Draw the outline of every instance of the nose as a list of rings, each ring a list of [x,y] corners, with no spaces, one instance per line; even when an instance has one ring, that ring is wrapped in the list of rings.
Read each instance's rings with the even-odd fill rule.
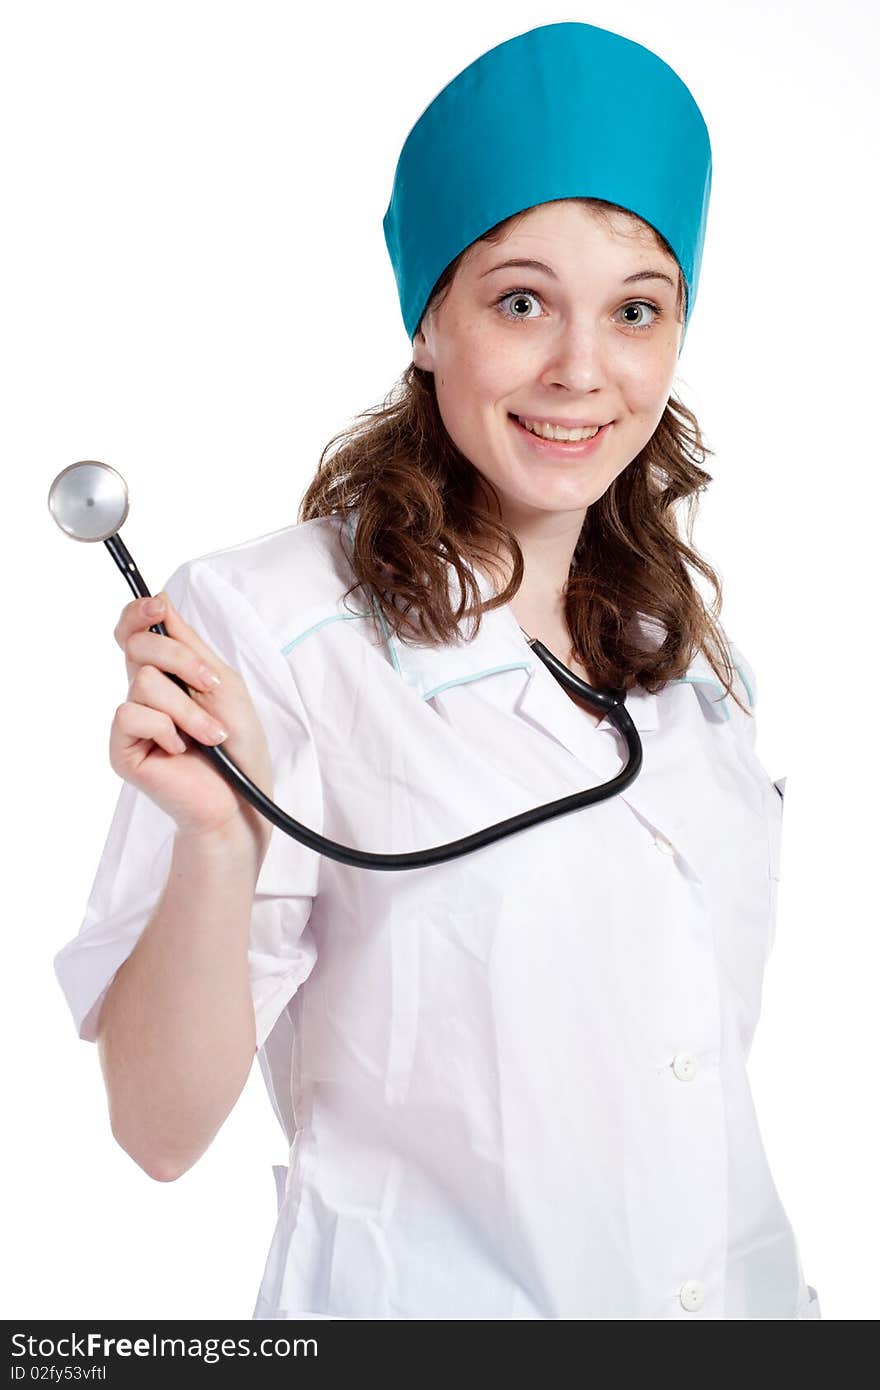
[[[544,383],[564,386],[569,392],[581,396],[602,386],[607,378],[607,365],[601,325],[585,313],[570,318],[561,325],[557,334],[545,343],[546,355],[542,376]]]

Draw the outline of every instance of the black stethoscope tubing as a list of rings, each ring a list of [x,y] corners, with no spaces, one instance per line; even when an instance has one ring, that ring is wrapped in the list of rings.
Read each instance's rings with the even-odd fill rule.
[[[640,773],[643,757],[641,739],[625,706],[625,691],[599,692],[574,674],[537,639],[528,639],[529,645],[559,683],[571,693],[586,700],[592,708],[607,715],[626,740],[628,755],[627,767],[606,783],[553,801],[514,816],[449,843],[428,849],[398,854],[373,853],[338,844],[303,825],[277,806],[247,777],[222,748],[191,742],[241,796],[272,824],[307,847],[335,861],[355,867],[382,870],[398,870],[429,866],[463,856],[542,822],[606,800],[623,791]],[[104,542],[137,598],[152,596],[118,532]],[[186,694],[193,695],[191,688],[175,673],[166,673]],[[149,630],[168,637],[164,624],[157,622]]]

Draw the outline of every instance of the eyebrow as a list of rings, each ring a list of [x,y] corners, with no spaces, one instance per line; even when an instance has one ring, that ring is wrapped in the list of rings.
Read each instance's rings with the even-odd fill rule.
[[[553,279],[558,280],[557,274],[547,265],[539,261],[530,259],[511,259],[493,266],[481,273],[479,278],[483,278],[489,274],[502,269],[518,267],[543,272]],[[664,272],[657,270],[642,270],[624,278],[621,283],[626,284],[652,279],[665,280],[674,290],[676,286],[672,278]]]

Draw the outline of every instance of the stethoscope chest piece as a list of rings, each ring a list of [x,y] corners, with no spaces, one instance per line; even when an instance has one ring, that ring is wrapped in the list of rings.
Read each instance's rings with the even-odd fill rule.
[[[48,500],[49,509],[58,526],[71,538],[86,542],[106,541],[117,533],[128,516],[129,504],[127,485],[121,475],[108,464],[96,461],[81,461],[70,465],[59,473],[51,485]]]

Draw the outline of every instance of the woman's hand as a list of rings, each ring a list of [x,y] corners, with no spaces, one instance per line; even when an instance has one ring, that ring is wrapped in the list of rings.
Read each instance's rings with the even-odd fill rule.
[[[125,654],[129,684],[128,699],[117,708],[110,732],[110,764],[119,776],[138,787],[175,820],[181,835],[241,835],[253,841],[261,863],[271,839],[272,825],[243,799],[194,747],[188,745],[180,734],[206,746],[223,741],[230,757],[268,797],[272,797],[272,769],[265,735],[244,682],[238,672],[221,661],[174,609],[166,593],[155,596],[165,604],[162,614],[146,611],[151,600],[137,599],[124,606],[113,635]],[[192,689],[188,694],[164,673],[173,672]],[[149,631],[151,625],[162,620],[169,636]],[[219,677],[219,686],[210,680],[211,672]]]

